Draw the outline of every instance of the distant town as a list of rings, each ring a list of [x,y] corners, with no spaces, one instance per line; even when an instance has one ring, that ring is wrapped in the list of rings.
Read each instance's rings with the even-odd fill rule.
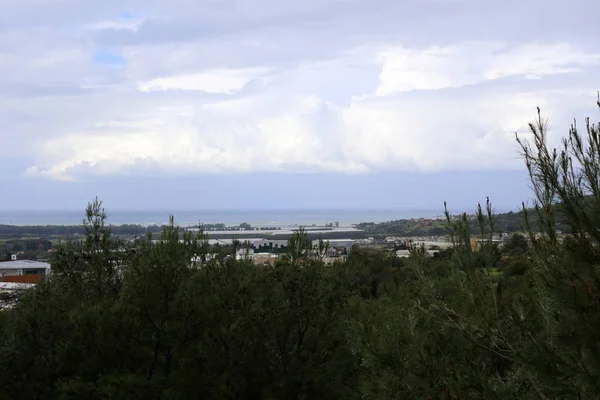
[[[231,246],[234,241],[239,241],[263,259],[267,253],[281,254],[286,251],[287,241],[295,232],[302,230],[307,233],[308,238],[314,241],[323,240],[329,243],[331,257],[344,256],[354,245],[393,249],[406,243],[421,243],[432,253],[448,246],[448,241],[445,217],[403,219],[378,223],[370,222],[343,225],[335,221],[323,224],[275,226],[271,225],[254,225],[243,223],[237,225],[215,224],[206,224],[199,227],[182,227],[181,230],[196,232],[201,228],[208,238],[209,245],[217,247]],[[81,240],[85,231],[81,225],[0,225],[0,261],[28,260],[48,263],[60,244],[70,240]],[[111,226],[114,235],[128,242],[132,242],[150,233],[156,236],[162,231],[163,227],[158,225],[147,226],[129,224]],[[522,216],[518,211],[494,215],[497,235],[523,232]],[[472,232],[478,232],[475,216],[469,216]],[[397,248],[399,255],[404,255],[404,249]],[[458,218],[452,215],[451,219]]]
[[[355,246],[382,251],[400,258],[408,257],[413,246],[421,247],[428,255],[433,255],[452,246],[445,227],[446,221],[442,218],[415,218],[378,223],[366,223],[343,225],[336,221],[320,225],[261,226],[244,223],[237,225],[209,224],[198,227],[182,227],[181,231],[198,232],[202,229],[208,244],[216,254],[221,251],[239,259],[248,258],[259,264],[274,263],[287,252],[291,236],[302,230],[316,247],[320,242],[326,247],[322,258],[325,263],[344,261]],[[0,225],[0,296],[9,299],[17,291],[35,284],[50,274],[52,257],[62,243],[81,240],[84,231],[82,226],[28,226]],[[117,225],[112,227],[113,233],[127,243],[133,243],[151,233],[157,238],[163,226]],[[501,245],[510,237],[509,233],[519,232],[519,213],[507,213],[496,216],[500,233],[494,235],[492,240]],[[474,248],[478,239],[473,239]]]

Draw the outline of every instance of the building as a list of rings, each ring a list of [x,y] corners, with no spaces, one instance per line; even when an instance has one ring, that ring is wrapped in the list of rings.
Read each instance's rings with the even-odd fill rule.
[[[10,309],[16,305],[21,291],[31,288],[36,285],[33,283],[6,282],[5,282],[0,282],[0,311],[2,311]]]
[[[256,242],[260,242],[266,240],[262,238],[241,238],[235,239],[227,238],[223,238],[221,239],[208,239],[208,244],[212,246],[230,246],[233,244],[234,240],[238,242],[239,244],[243,245],[248,244],[252,245]]]
[[[453,243],[449,241],[445,240],[432,240],[425,238],[412,238],[407,241],[406,244],[410,244],[419,247],[423,246],[426,249],[445,249],[453,247]]]
[[[255,253],[270,253],[272,252],[283,253],[287,252],[288,244],[288,240],[281,240],[263,239],[252,242],[253,248]]]
[[[29,289],[35,286],[35,284],[31,283],[6,282],[0,282],[0,293]]]
[[[330,246],[330,247],[335,248],[351,249],[355,243],[356,241],[353,239],[324,239],[322,240]],[[320,240],[315,240],[312,242],[314,246],[318,245],[319,241]]]
[[[29,260],[11,260],[13,261],[0,262],[0,277],[9,276],[36,275],[38,275],[42,277],[50,275],[51,267],[49,263]]]
[[[395,254],[396,254],[396,257],[402,258],[406,258],[410,257],[411,251],[409,250],[397,250]],[[432,256],[439,252],[438,250],[425,250],[426,254],[430,256]]]
[[[254,248],[240,248],[242,249],[237,249],[236,254],[236,260],[248,259],[252,259],[254,256]]]

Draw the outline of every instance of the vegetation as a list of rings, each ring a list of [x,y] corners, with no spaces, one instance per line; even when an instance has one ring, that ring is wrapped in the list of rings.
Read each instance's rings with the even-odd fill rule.
[[[15,254],[20,253],[21,258],[35,260],[36,258],[45,257],[47,258],[51,255],[47,252],[52,249],[53,245],[51,241],[46,239],[32,238],[16,238],[12,239],[8,239],[0,242],[0,261],[10,260],[11,254]]]
[[[401,260],[385,253],[354,248],[345,262],[323,265],[324,244],[313,247],[303,231],[292,236],[287,253],[273,266],[260,266],[245,258],[238,260],[223,253],[210,258],[205,234],[186,232],[182,240],[174,222],[163,228],[157,243],[150,233],[136,244],[121,243],[111,232],[99,201],[87,208],[85,240],[64,245],[53,260],[53,277],[22,295],[15,307],[0,314],[0,399],[526,399],[600,399],[600,239],[600,131],[588,121],[584,135],[572,128],[559,152],[546,148],[546,123],[540,117],[531,127],[532,144],[518,137],[537,199],[532,209],[522,209],[524,235],[514,235],[501,250],[491,238],[498,227],[489,200],[471,219],[467,214],[454,218],[446,211],[445,229],[455,246],[430,257],[422,248],[412,247],[410,258]],[[556,224],[559,219],[568,226],[570,234],[561,241]],[[471,232],[484,239],[475,250],[471,245]]]
[[[446,235],[445,220],[441,219],[434,219],[421,218],[417,219],[402,219],[378,223],[368,222],[361,223],[356,225],[357,228],[365,231],[367,235],[376,236],[397,236],[401,237],[420,236],[439,236]]]
[[[442,236],[447,234],[445,218],[429,219],[431,218],[414,218],[412,219],[402,219],[378,223],[370,222],[360,223],[356,227],[360,229],[365,230],[367,234],[375,237],[380,236],[396,236],[400,237],[431,236]],[[522,212],[512,212],[494,214],[496,233],[516,233],[525,231],[523,216]],[[477,230],[479,225],[476,215],[468,217],[470,229]],[[452,219],[455,220],[460,216],[453,216]]]
[[[404,237],[433,236],[442,236],[447,235],[446,222],[446,218],[438,218],[434,219],[426,218],[415,218],[411,219],[402,219],[378,223],[370,222],[361,223],[356,225],[357,228],[364,230],[366,234],[375,237],[393,236]],[[538,226],[537,214],[535,212],[535,208],[527,208],[517,211],[511,211],[504,213],[494,213],[494,227],[496,233],[501,234],[525,233],[530,227],[537,230]],[[562,203],[552,204],[553,212],[557,215],[555,223],[557,232],[562,233],[570,233],[568,219],[563,218],[564,213],[561,211]],[[476,213],[467,217],[470,231],[476,231],[479,229],[479,222]],[[524,216],[524,212],[528,213],[528,227],[525,222]],[[463,216],[450,216],[451,220],[455,221]]]
[[[29,235],[46,236],[58,235],[63,236],[84,235],[85,231],[84,225],[41,225],[37,226],[33,225],[20,226],[16,225],[0,225],[0,237],[21,237]],[[113,234],[118,235],[124,234],[133,235],[142,235],[148,232],[160,232],[163,228],[162,226],[154,225],[146,227],[141,225],[131,224],[126,224],[111,227]]]

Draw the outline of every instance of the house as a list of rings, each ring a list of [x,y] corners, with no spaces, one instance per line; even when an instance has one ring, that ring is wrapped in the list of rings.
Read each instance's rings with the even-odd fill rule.
[[[49,276],[51,271],[51,267],[49,263],[29,260],[11,260],[13,261],[0,262],[0,277],[11,276],[35,275],[44,276]]]

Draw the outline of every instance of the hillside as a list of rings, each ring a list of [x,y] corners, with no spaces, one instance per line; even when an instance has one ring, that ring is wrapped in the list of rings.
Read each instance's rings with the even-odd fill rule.
[[[403,219],[378,223],[370,222],[361,223],[356,225],[357,228],[364,230],[367,235],[376,236],[385,236],[389,235],[396,236],[441,236],[446,234],[446,230],[447,220],[439,218],[435,219],[421,218],[416,219]],[[524,230],[524,224],[523,213],[519,211],[515,212],[512,211],[505,213],[494,214],[495,231],[499,233],[510,233],[519,232]],[[475,216],[470,216],[471,226],[471,231],[479,231],[478,222]]]

